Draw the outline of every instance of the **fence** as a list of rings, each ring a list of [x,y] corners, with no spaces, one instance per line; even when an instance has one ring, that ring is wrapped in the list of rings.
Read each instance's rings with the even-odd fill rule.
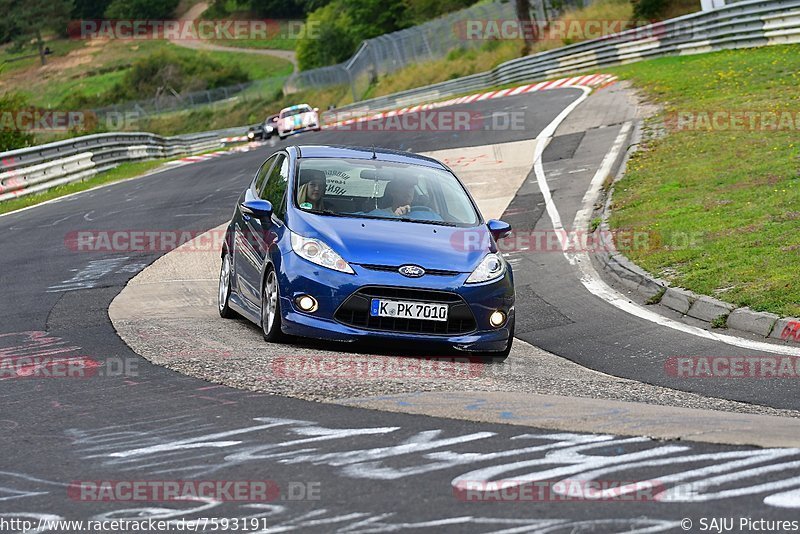
[[[604,66],[670,55],[696,54],[720,50],[800,42],[800,0],[748,0],[711,11],[693,14],[610,36],[524,57],[504,63],[490,71],[361,102],[338,109],[338,119],[348,112],[355,115],[413,105],[501,85],[546,79],[568,72],[577,72]],[[0,201],[45,189],[59,184],[83,179],[120,162],[205,150],[221,144],[221,137],[243,133],[245,126],[226,130],[167,138],[145,133],[126,133],[92,135],[0,154],[4,167],[0,175]]]
[[[346,62],[332,66],[298,72],[289,77],[274,77],[230,86],[187,93],[166,92],[158,97],[102,107],[92,110],[101,121],[108,123],[123,115],[135,114],[139,116],[184,110],[198,106],[224,102],[234,98],[241,100],[276,95],[281,89],[286,95],[303,89],[342,85],[350,85],[354,101],[358,101],[377,77],[416,63],[444,57],[453,49],[479,46],[484,41],[463,39],[458,30],[469,20],[517,20],[513,1],[505,1],[474,6],[408,29],[387,34],[362,42],[357,52]],[[583,6],[588,0],[532,0],[532,18],[540,22],[551,20],[567,7]]]
[[[234,98],[244,101],[267,96],[276,97],[287,80],[286,76],[268,78],[230,86],[181,94],[177,93],[166,93],[157,98],[126,102],[119,104],[98,108],[92,110],[101,122],[111,125],[117,117],[133,115],[141,117],[155,114],[185,110],[198,106],[224,102]]]
[[[451,51],[457,48],[479,47],[482,41],[464,39],[458,30],[465,27],[467,21],[486,20],[517,20],[516,13],[513,0],[488,4],[483,4],[462,10],[411,28],[383,35],[363,42],[356,53],[347,61],[336,65],[298,72],[292,75],[284,86],[284,92],[288,94],[304,89],[324,87],[334,85],[350,85],[354,101],[358,101],[366,92],[371,84],[378,76],[390,73],[412,64],[443,58]],[[584,0],[532,0],[532,17],[539,22],[551,20],[566,8],[584,6]]]
[[[490,71],[366,100],[338,108],[338,116],[343,118],[349,111],[354,115],[415,105],[495,86],[548,79],[569,72],[580,72],[604,66],[614,65],[669,55],[687,55],[729,49],[800,42],[800,0],[750,0],[731,4],[712,11],[691,14],[597,39],[583,42],[505,62]]]

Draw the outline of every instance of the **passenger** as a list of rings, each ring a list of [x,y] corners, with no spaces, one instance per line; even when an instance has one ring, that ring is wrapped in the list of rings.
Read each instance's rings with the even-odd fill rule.
[[[301,185],[298,191],[298,203],[301,208],[319,211],[327,210],[327,206],[324,199],[327,183],[324,172],[316,169],[304,169],[301,175]]]

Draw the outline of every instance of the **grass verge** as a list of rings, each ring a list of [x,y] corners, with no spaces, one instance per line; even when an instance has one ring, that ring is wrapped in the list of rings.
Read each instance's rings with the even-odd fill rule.
[[[235,52],[205,51],[183,48],[163,40],[137,41],[108,40],[83,41],[58,39],[47,42],[55,54],[48,57],[47,65],[41,66],[37,57],[6,64],[5,70],[0,71],[0,86],[5,91],[16,91],[27,95],[31,104],[47,108],[58,108],[70,96],[84,95],[89,101],[105,92],[121,80],[137,59],[164,50],[168,50],[179,56],[186,57],[205,55],[224,64],[238,64],[247,74],[250,81],[292,74],[293,68],[290,62],[276,57],[265,55],[246,55]]]
[[[662,104],[666,119],[684,114],[684,128],[673,122],[664,136],[647,141],[631,159],[625,176],[615,187],[611,228],[654,232],[650,247],[628,251],[628,256],[645,269],[677,285],[703,294],[712,295],[734,304],[788,316],[800,316],[800,230],[800,108],[800,45],[785,45],[658,59],[608,70],[640,87],[648,97]],[[770,129],[758,119],[755,129],[747,119],[737,127],[724,118],[776,113],[783,117],[783,128]],[[721,112],[722,121],[707,123],[702,119]]]

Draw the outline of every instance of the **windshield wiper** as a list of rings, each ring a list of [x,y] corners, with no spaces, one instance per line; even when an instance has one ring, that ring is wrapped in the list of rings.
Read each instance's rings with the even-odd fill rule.
[[[405,217],[400,217],[396,218],[390,218],[387,220],[398,220],[404,222],[418,223],[452,227],[457,227],[458,225],[452,223],[448,223],[444,221],[438,221],[419,219],[413,219]]]

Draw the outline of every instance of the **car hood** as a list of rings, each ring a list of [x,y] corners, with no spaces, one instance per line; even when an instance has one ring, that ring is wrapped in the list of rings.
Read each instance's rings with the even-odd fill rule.
[[[317,115],[315,111],[310,111],[293,115],[289,117],[282,119],[284,125],[287,127],[302,125],[307,124],[311,122],[315,122],[317,119]]]
[[[320,239],[330,246],[349,263],[394,266],[413,264],[424,268],[468,273],[473,271],[488,252],[495,249],[487,228],[483,225],[470,228],[461,228],[413,222],[328,216],[295,211],[289,223],[290,230],[306,237]]]

